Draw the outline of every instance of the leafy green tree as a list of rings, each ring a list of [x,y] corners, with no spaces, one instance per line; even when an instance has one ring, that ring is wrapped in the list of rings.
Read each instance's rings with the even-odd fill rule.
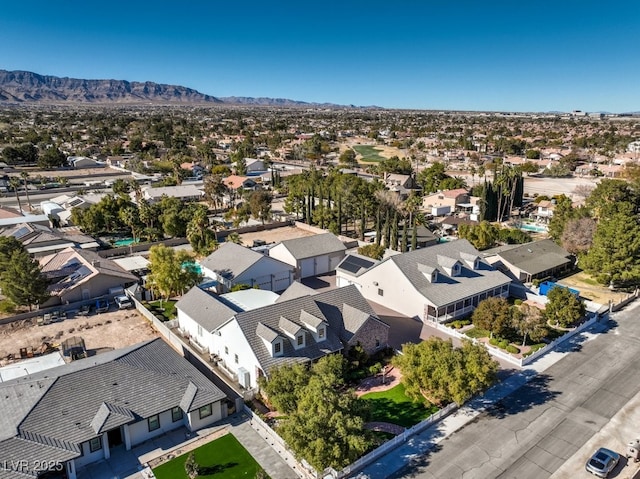
[[[580,266],[602,284],[611,285],[621,284],[636,285],[640,284],[640,226],[636,217],[625,213],[617,213],[610,217],[600,220],[596,228],[591,246],[586,254],[580,258]]]
[[[0,271],[6,270],[9,261],[13,252],[23,250],[23,245],[15,237],[11,236],[0,236]]]
[[[460,224],[458,230],[458,236],[462,239],[467,239],[477,250],[484,250],[494,246],[499,237],[499,228],[487,221],[483,221],[477,225]]]
[[[284,414],[290,414],[296,410],[303,388],[308,384],[311,373],[305,364],[297,363],[284,365],[274,368],[270,371],[268,381],[266,377],[259,377],[258,382],[261,390],[267,398],[269,403],[278,411]]]
[[[218,247],[218,243],[215,231],[209,227],[209,220],[206,207],[202,205],[198,205],[193,214],[187,226],[186,235],[195,253],[200,256],[207,256],[213,252]]]
[[[194,261],[190,254],[185,251],[177,251],[172,248],[160,244],[150,248],[149,265],[150,273],[147,280],[151,290],[160,294],[162,299],[168,300],[169,298],[185,291],[198,284],[202,280],[202,276],[195,268],[187,266]]]
[[[527,174],[528,175],[534,174],[538,172],[540,168],[539,167],[539,166],[534,163],[530,161],[526,161],[521,167],[522,172]]]
[[[339,164],[344,167],[349,168],[354,168],[358,166],[358,163],[356,159],[356,153],[352,148],[348,148],[341,153],[339,157]]]
[[[45,169],[50,169],[59,167],[67,165],[67,159],[65,155],[58,148],[54,146],[46,149],[44,153],[40,156],[37,162],[39,167]]]
[[[590,211],[592,217],[599,220],[610,217],[618,213],[625,213],[631,216],[636,212],[638,201],[638,194],[632,190],[630,184],[624,180],[610,179],[602,179],[586,200],[585,204]]]
[[[540,309],[527,303],[523,303],[519,308],[513,310],[514,314],[512,316],[512,326],[523,338],[522,344],[524,347],[528,336],[534,341],[538,341],[542,339],[547,335],[548,331],[546,327],[546,318]]]
[[[559,325],[562,327],[567,327],[576,323],[585,316],[585,305],[580,299],[567,288],[561,287],[553,287],[547,294],[548,301],[545,308],[544,316],[549,323],[553,325]]]
[[[525,155],[527,159],[539,159],[541,158],[541,154],[540,150],[534,149],[527,149]]]
[[[445,167],[443,163],[437,162],[419,172],[417,180],[422,185],[424,194],[434,193],[440,189],[440,183],[449,176],[445,172]]]
[[[383,246],[372,243],[358,248],[358,254],[364,255],[373,259],[380,260],[384,257],[385,249]]]
[[[463,404],[474,395],[485,389],[495,381],[498,365],[492,358],[483,345],[475,345],[469,341],[464,341],[462,348],[455,348],[450,340],[445,341],[436,337],[432,337],[418,344],[408,343],[403,345],[402,354],[394,357],[393,362],[402,372],[402,382],[405,387],[406,394],[415,401],[423,402],[428,401],[440,404],[454,401],[459,404]]]
[[[271,219],[271,211],[273,196],[271,192],[266,190],[256,190],[249,195],[248,201],[252,216],[256,219],[261,220],[262,224]]]
[[[121,178],[117,178],[114,182],[112,186],[112,191],[117,195],[123,196],[127,196],[131,190],[131,186],[129,182]]]
[[[490,332],[490,337],[497,336],[503,336],[508,330],[512,322],[512,314],[511,307],[506,299],[501,297],[489,297],[478,304],[472,315],[472,321],[475,326]]]
[[[21,249],[14,249],[10,254],[2,272],[0,274],[0,283],[3,294],[11,300],[15,305],[28,306],[31,312],[32,304],[39,304],[45,301],[49,296],[47,290],[48,282],[42,273],[39,263],[35,260],[31,258],[25,250]]]
[[[364,454],[373,444],[370,436],[364,429],[365,404],[358,400],[352,390],[345,390],[340,383],[337,388],[335,384],[337,361],[345,362],[341,355],[330,355],[319,360],[313,368],[307,384],[301,388],[295,411],[291,412],[278,429],[279,433],[299,458],[303,457],[317,470],[321,471],[330,466],[339,469],[351,463]]]

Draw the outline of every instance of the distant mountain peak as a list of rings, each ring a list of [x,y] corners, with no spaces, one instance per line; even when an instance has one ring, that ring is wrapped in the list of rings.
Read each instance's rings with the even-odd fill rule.
[[[278,98],[227,97],[221,98],[201,93],[196,90],[181,86],[155,83],[150,81],[142,82],[108,79],[82,79],[44,75],[26,71],[14,71],[0,70],[0,104],[170,104],[221,104],[263,106],[333,108],[341,106],[329,103],[314,103]]]

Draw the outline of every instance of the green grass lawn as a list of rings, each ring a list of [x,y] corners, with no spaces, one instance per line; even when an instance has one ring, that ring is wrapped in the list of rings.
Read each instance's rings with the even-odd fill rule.
[[[254,478],[260,466],[231,433],[204,445],[194,450],[196,462],[201,466],[208,468],[207,474],[199,475],[199,478],[210,479]],[[156,479],[188,479],[184,466],[188,455],[184,454],[173,459],[153,469]]]
[[[177,312],[175,306],[177,301],[173,300],[167,301],[163,300],[162,302],[158,301],[150,302],[149,305],[150,309],[156,314],[160,313],[163,315],[169,320],[175,319],[177,316]],[[159,308],[163,307],[164,311]]]
[[[469,330],[465,333],[468,337],[473,338],[478,338],[489,337],[490,333],[489,331],[480,328],[474,327],[473,328]]]
[[[410,427],[418,423],[427,418],[439,409],[435,406],[427,407],[423,404],[414,402],[405,395],[404,385],[400,384],[386,391],[367,393],[360,398],[370,403],[372,416],[371,420],[391,423],[406,427]]]
[[[387,159],[379,154],[382,150],[375,146],[371,145],[354,145],[353,148],[356,152],[362,155],[362,162],[379,162]]]

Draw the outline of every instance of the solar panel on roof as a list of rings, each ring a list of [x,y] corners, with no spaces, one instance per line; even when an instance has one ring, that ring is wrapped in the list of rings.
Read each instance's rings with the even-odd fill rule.
[[[363,258],[352,256],[348,256],[343,262],[340,267],[342,269],[352,273],[357,273],[361,269],[366,269],[372,266],[374,262]]]

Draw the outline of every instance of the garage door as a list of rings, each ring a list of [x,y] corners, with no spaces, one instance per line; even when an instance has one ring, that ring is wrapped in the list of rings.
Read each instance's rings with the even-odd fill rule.
[[[316,274],[315,271],[315,262],[314,258],[309,258],[301,261],[301,278],[304,278],[312,276]]]

